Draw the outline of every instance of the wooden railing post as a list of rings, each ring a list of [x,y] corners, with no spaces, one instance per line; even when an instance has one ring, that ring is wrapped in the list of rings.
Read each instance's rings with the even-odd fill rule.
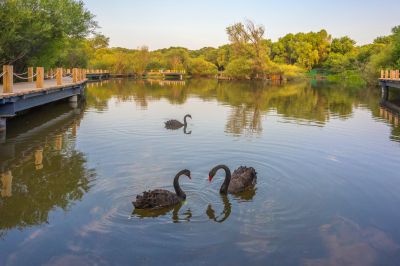
[[[399,72],[399,70],[396,70],[395,73],[395,79],[398,80],[400,79]]]
[[[34,68],[32,67],[28,67],[28,82],[33,82],[34,80],[34,76],[33,78],[34,74]]]
[[[63,69],[61,68],[57,68],[56,77],[56,85],[62,85],[62,81]]]
[[[37,67],[36,70],[36,88],[43,88],[44,86],[44,68],[42,67]]]
[[[385,79],[388,79],[389,78],[389,74],[388,70],[385,70]]]
[[[83,79],[86,80],[86,77],[87,69],[84,69],[83,72]]]
[[[76,83],[78,80],[78,73],[77,68],[73,68],[72,71],[72,75],[73,83]]]
[[[3,65],[3,93],[12,93],[13,91],[13,66],[9,65],[5,65],[4,67]]]

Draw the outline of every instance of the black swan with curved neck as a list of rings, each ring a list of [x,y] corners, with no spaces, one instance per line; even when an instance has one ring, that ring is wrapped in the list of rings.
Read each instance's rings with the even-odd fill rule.
[[[218,165],[210,170],[209,175],[209,181],[211,182],[216,173],[219,169],[223,169],[225,172],[225,179],[220,189],[220,194],[232,193],[230,194],[238,193],[242,192],[249,188],[253,187],[256,183],[257,178],[257,174],[254,168],[252,167],[241,166],[234,171],[232,175],[230,169],[225,165]]]
[[[136,195],[136,201],[132,202],[135,208],[140,209],[152,209],[168,207],[178,204],[186,199],[186,195],[180,187],[179,182],[179,176],[185,175],[191,179],[190,172],[187,168],[177,173],[174,179],[173,184],[175,191],[175,193],[162,189],[158,189],[150,191],[145,192],[141,195]]]
[[[184,123],[179,122],[181,121],[175,120],[169,120],[165,122],[165,127],[168,129],[178,129],[184,126],[187,127],[187,119],[188,117],[192,119],[191,115],[189,114],[188,114],[184,116]]]

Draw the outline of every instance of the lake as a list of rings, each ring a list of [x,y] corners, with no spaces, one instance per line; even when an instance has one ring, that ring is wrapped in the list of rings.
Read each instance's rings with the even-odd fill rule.
[[[67,102],[50,105],[9,120],[6,141],[0,145],[1,177],[0,218],[0,265],[211,265],[367,265],[398,265],[400,258],[400,128],[397,115],[380,106],[380,89],[345,86],[309,81],[275,85],[259,82],[240,82],[194,79],[182,82],[158,81],[113,80],[87,84],[85,103],[74,106]],[[192,181],[182,176],[180,183],[187,196],[186,202],[171,209],[149,212],[135,212],[132,203],[136,195],[146,190],[160,188],[173,190],[172,179],[178,171],[186,168],[192,171]],[[253,166],[259,175],[255,188],[238,195],[221,196],[218,192],[225,176],[221,170],[210,184],[207,173],[216,164],[226,164],[232,171],[241,165]],[[163,123],[169,119],[183,120],[184,114],[191,114],[187,128],[166,130]]]

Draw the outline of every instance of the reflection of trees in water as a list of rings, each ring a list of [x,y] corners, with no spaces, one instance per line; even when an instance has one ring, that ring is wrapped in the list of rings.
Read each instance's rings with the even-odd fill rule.
[[[12,138],[1,147],[3,151],[10,150],[9,154],[2,153],[3,159],[1,165],[2,171],[1,175],[0,220],[0,236],[13,228],[22,228],[48,222],[49,213],[56,208],[67,210],[71,203],[81,199],[90,187],[90,182],[94,176],[94,171],[86,169],[86,161],[83,154],[75,150],[75,139],[82,114],[77,110],[66,109],[61,106],[52,106],[54,113],[41,116],[28,115],[23,118],[28,121],[31,127],[18,132],[11,132]],[[44,110],[37,112],[50,113]]]
[[[143,108],[147,108],[148,101],[165,99],[174,104],[184,104],[190,95],[206,100],[216,99],[220,102],[229,105],[231,108],[225,128],[228,133],[236,134],[257,133],[262,132],[262,118],[269,110],[275,110],[281,116],[290,120],[297,120],[315,123],[322,125],[326,123],[331,115],[346,118],[351,115],[354,107],[361,103],[371,106],[376,106],[379,96],[374,89],[342,87],[326,83],[318,83],[312,84],[306,81],[281,85],[275,85],[262,82],[236,81],[219,81],[212,79],[193,79],[181,84],[163,84],[155,82],[122,80],[110,82],[101,86],[95,84],[88,91],[88,105],[95,108],[104,106],[110,98],[116,98],[123,101],[132,99]]]
[[[0,210],[1,214],[0,225],[0,231],[6,231],[15,227],[20,228],[28,226],[36,225],[47,222],[49,213],[57,207],[66,210],[71,202],[81,199],[85,193],[89,190],[89,184],[92,174],[91,172],[85,169],[85,160],[82,153],[74,151],[68,152],[68,156],[53,151],[49,147],[45,149],[46,157],[40,170],[35,170],[35,163],[26,163],[12,170],[12,196],[10,190],[9,197],[0,198]]]
[[[247,133],[259,133],[262,131],[261,114],[259,110],[250,108],[246,106],[240,106],[236,107],[232,107],[229,113],[226,126],[225,127],[225,132],[232,133],[236,135],[241,135]]]

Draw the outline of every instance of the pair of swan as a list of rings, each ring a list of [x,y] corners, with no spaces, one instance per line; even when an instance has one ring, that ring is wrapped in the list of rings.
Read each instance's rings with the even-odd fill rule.
[[[180,188],[179,181],[180,176],[184,175],[191,179],[191,174],[189,170],[185,169],[177,173],[174,179],[173,184],[175,191],[175,193],[163,189],[159,189],[148,191],[136,196],[136,201],[133,202],[134,207],[138,209],[152,209],[170,207],[175,205],[185,200],[186,199],[186,195],[182,189]],[[211,182],[218,170],[223,169],[225,172],[225,178],[220,190],[221,195],[229,193],[233,194],[242,192],[255,185],[257,178],[257,173],[253,167],[246,167],[242,166],[236,169],[232,175],[229,168],[225,165],[217,165],[209,171],[209,181]]]

